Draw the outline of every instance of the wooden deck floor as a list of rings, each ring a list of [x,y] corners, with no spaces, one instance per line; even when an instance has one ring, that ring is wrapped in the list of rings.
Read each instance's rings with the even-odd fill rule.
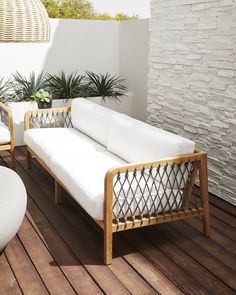
[[[236,236],[235,232],[236,222],[235,218],[236,208],[223,201],[211,196],[211,238],[205,238],[201,233],[201,222],[199,218],[120,233],[115,235],[113,264],[107,267],[103,265],[102,255],[103,249],[102,234],[92,220],[80,209],[72,206],[70,198],[66,197],[64,204],[56,206],[53,202],[53,181],[41,167],[35,162],[31,171],[26,170],[25,148],[17,148],[16,152],[17,164],[16,170],[24,181],[28,192],[28,210],[22,226],[17,235],[8,246],[0,259],[0,295],[15,294],[66,294],[122,294],[192,294],[218,294],[222,295],[235,294],[236,286]],[[10,159],[7,153],[1,153],[0,160],[0,165],[10,165]]]

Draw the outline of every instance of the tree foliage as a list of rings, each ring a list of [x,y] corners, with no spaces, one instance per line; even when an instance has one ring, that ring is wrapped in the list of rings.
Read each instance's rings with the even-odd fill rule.
[[[48,12],[50,18],[54,18],[77,19],[87,19],[110,20],[124,20],[137,19],[137,16],[129,16],[122,13],[120,13],[113,17],[106,13],[98,14],[95,10],[91,2],[87,0],[42,0],[42,1]]]

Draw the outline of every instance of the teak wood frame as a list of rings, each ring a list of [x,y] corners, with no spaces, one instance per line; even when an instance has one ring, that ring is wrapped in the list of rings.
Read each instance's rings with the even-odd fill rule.
[[[10,142],[6,144],[0,144],[0,151],[10,151],[11,158],[12,162],[12,167],[15,168],[15,163],[14,146],[14,129],[12,111],[6,105],[1,102],[0,103],[0,112],[5,113],[7,116],[7,121],[6,123],[8,128],[10,132]],[[1,120],[1,115],[0,117],[0,122]]]
[[[104,264],[112,264],[112,258],[113,233],[126,230],[173,221],[194,217],[202,216],[203,226],[203,233],[205,236],[209,236],[209,230],[210,226],[209,219],[208,181],[207,158],[207,153],[200,151],[195,151],[194,153],[182,155],[158,161],[152,161],[140,163],[134,163],[122,165],[111,169],[107,172],[104,181],[104,220],[102,221],[95,220],[98,225],[103,229],[104,235]],[[162,166],[169,165],[180,165],[189,162],[194,163],[189,182],[185,190],[182,210],[159,213],[155,216],[136,216],[132,219],[126,218],[119,218],[119,221],[113,219],[113,181],[116,176],[121,173],[128,173],[145,169],[151,169]],[[27,158],[28,168],[31,168],[31,159],[33,155],[39,163],[50,173],[55,180],[55,202],[59,204],[62,200],[62,187],[70,194],[69,189],[65,187],[63,183],[57,178],[47,165],[34,151],[27,147]],[[56,116],[59,114],[70,113],[70,108],[61,108],[57,109],[51,109],[26,112],[25,119],[25,130],[32,128],[30,121],[32,117],[43,116]],[[199,176],[201,196],[201,206],[194,208],[190,208],[189,204],[196,177],[199,171]]]

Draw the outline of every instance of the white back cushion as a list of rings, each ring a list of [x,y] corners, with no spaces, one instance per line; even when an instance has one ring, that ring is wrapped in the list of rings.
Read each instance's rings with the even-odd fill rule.
[[[71,111],[72,121],[73,127],[79,130],[105,146],[107,146],[108,140],[108,134],[109,128],[113,115],[117,113],[104,107],[83,98],[77,98],[72,101]]]
[[[114,116],[111,123],[108,140],[108,150],[116,154],[120,157],[129,162],[140,162],[145,161],[158,160],[163,158],[176,156],[181,154],[192,153],[195,148],[195,143],[187,139],[139,121],[127,116],[119,114]]]
[[[2,144],[6,144],[10,142],[11,140],[10,136],[10,132],[8,128],[5,125],[1,124],[0,125],[0,145]]]

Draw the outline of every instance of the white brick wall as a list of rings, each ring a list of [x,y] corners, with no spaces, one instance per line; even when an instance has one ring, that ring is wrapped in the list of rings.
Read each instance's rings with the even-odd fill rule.
[[[150,42],[148,92],[148,122],[164,129],[177,133],[193,140],[197,143],[197,147],[209,152],[209,179],[210,191],[236,205],[236,0],[152,0],[152,15],[150,29]]]

